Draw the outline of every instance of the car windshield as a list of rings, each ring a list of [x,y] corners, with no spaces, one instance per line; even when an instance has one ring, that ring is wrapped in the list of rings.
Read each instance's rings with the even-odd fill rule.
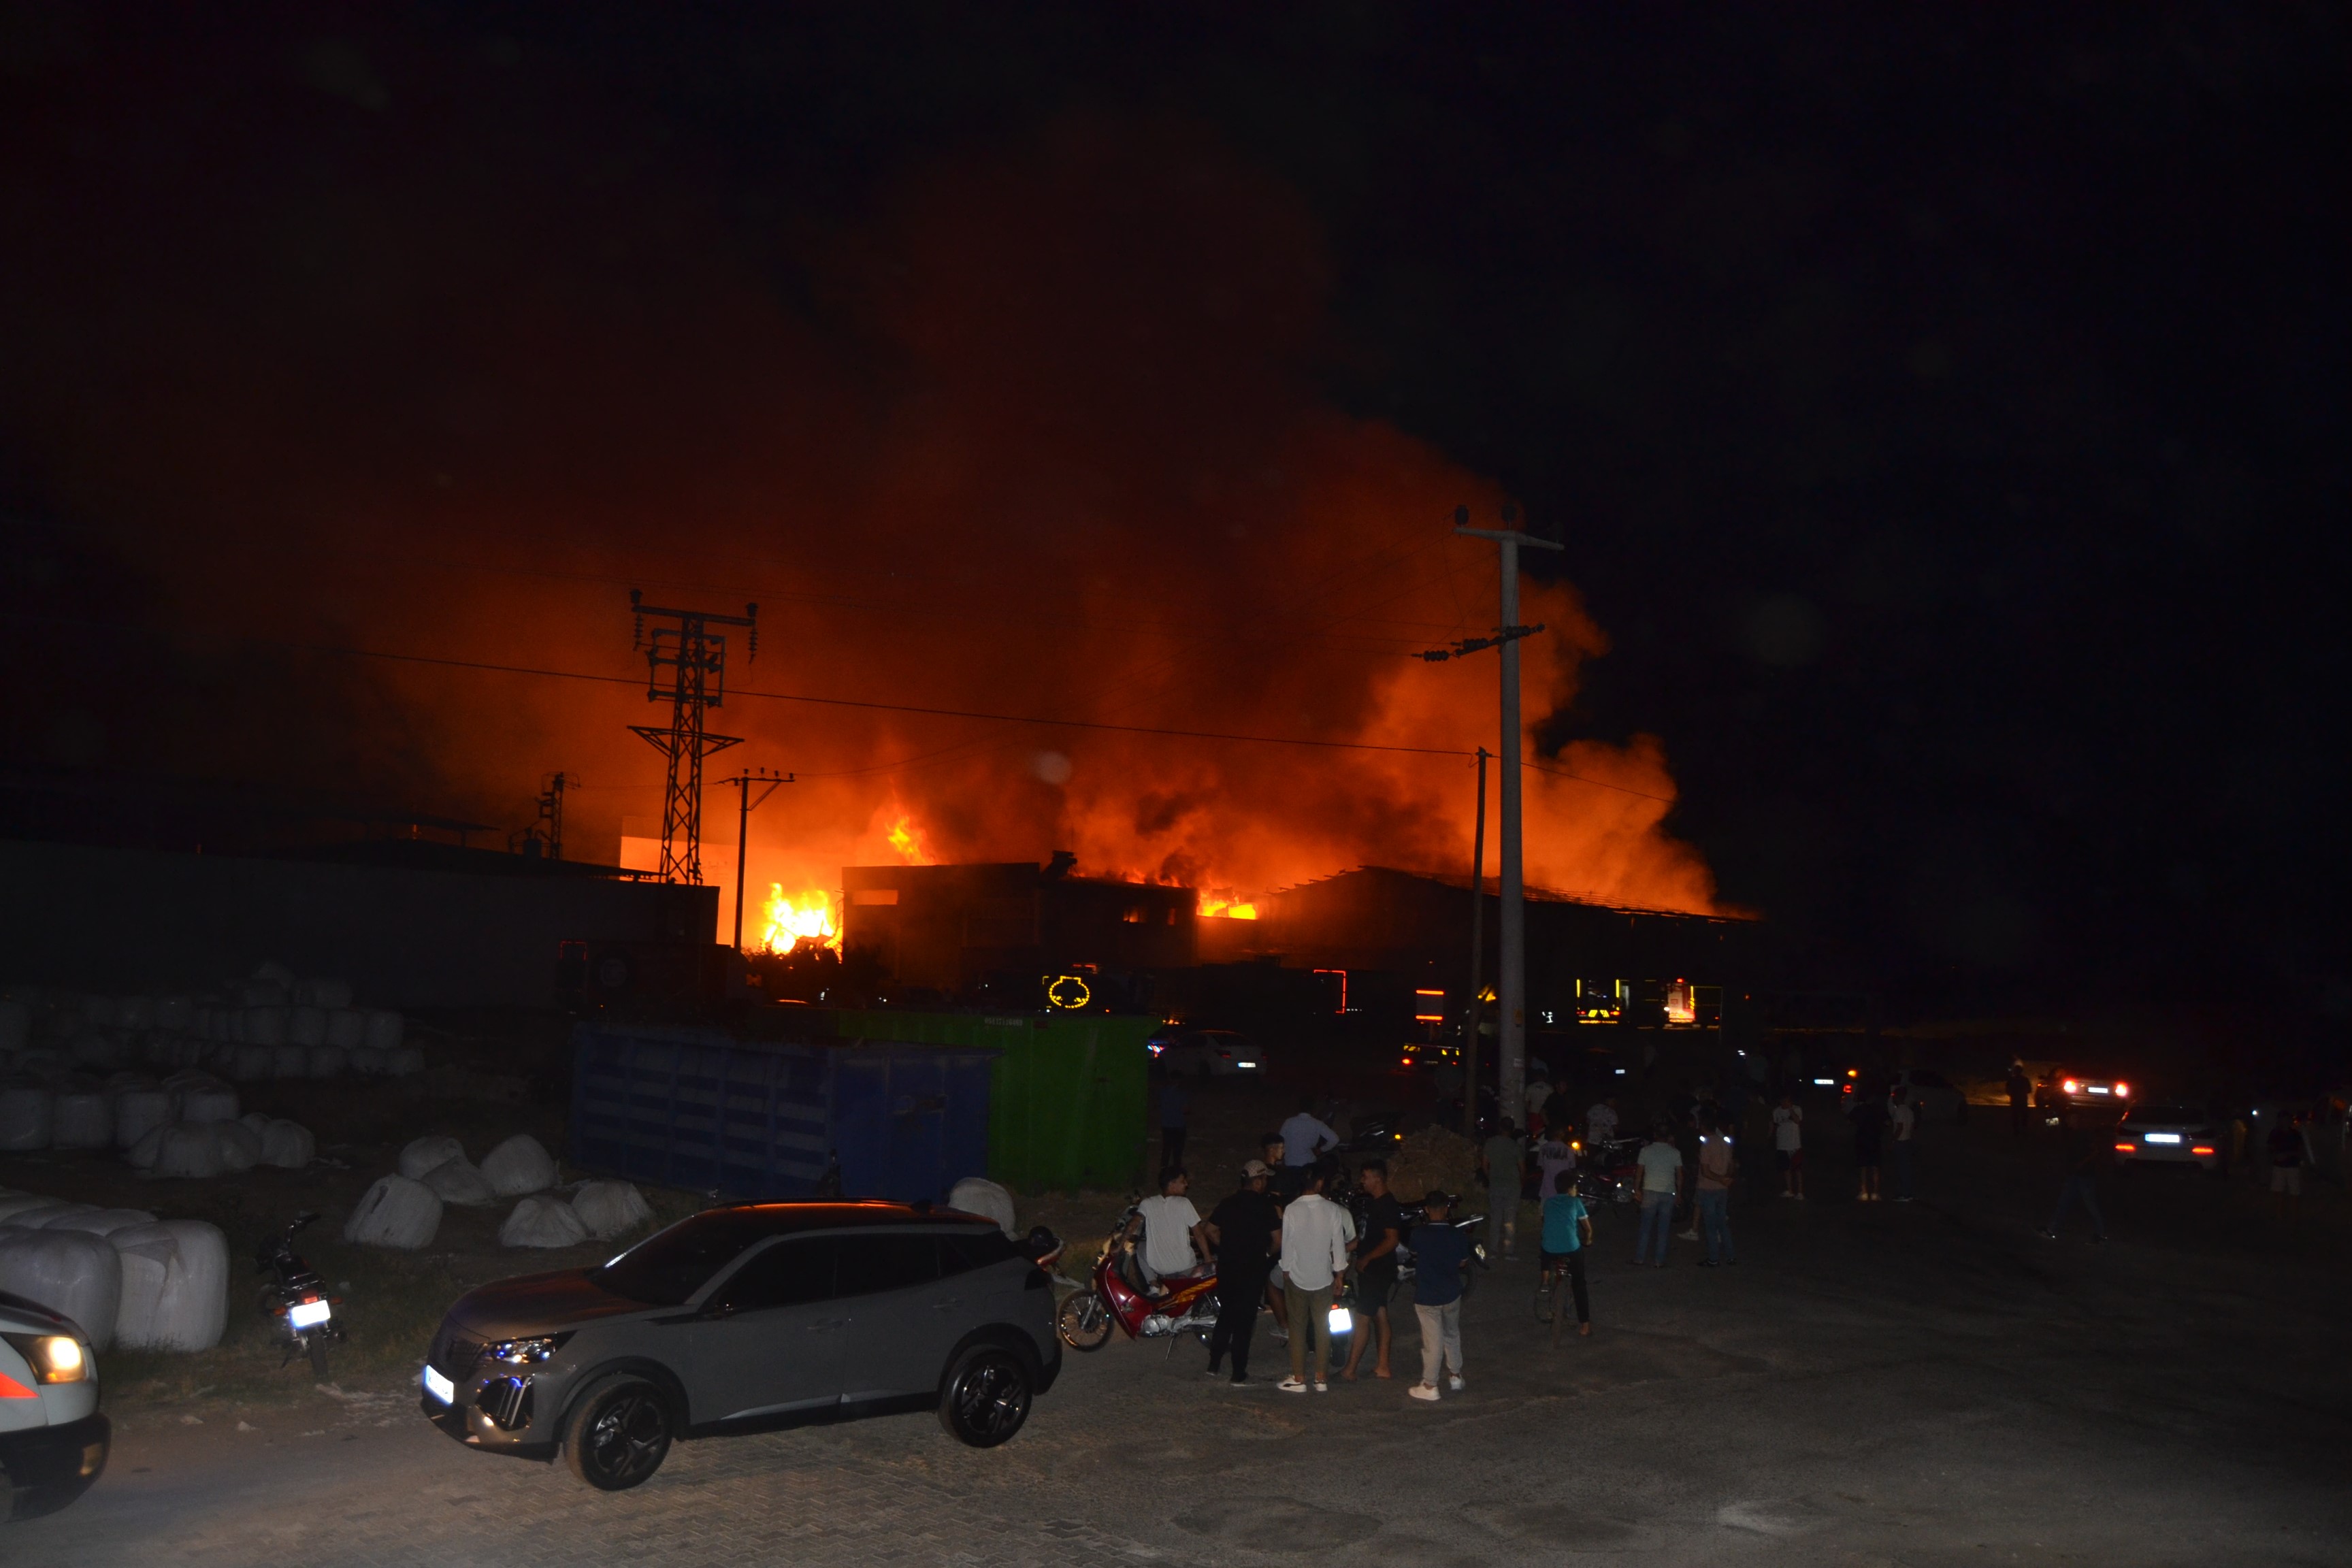
[[[2209,1119],[2205,1112],[2194,1107],[2179,1104],[2142,1105],[2135,1109],[2128,1119],[2135,1122],[2160,1124],[2170,1123],[2191,1124],[2202,1123]]]
[[[588,1274],[592,1283],[626,1299],[661,1307],[681,1305],[747,1247],[777,1230],[774,1219],[751,1208],[713,1210],[692,1216],[658,1233]]]

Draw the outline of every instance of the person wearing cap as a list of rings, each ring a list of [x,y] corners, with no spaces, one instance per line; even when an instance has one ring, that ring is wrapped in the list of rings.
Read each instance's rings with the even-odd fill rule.
[[[1228,1353],[1231,1359],[1231,1384],[1246,1384],[1251,1344],[1261,1299],[1265,1293],[1280,1234],[1280,1212],[1267,1192],[1271,1172],[1265,1163],[1254,1159],[1244,1163],[1241,1186],[1219,1204],[1202,1227],[1216,1252],[1219,1314],[1209,1342],[1208,1376],[1216,1377]]]

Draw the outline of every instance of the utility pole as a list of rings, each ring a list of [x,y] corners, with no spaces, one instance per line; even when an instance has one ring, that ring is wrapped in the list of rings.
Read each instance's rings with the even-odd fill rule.
[[[758,605],[746,605],[744,616],[645,605],[639,590],[630,590],[635,632],[633,647],[646,652],[649,668],[648,700],[671,702],[671,721],[667,727],[632,725],[630,729],[667,755],[668,763],[658,874],[662,881],[701,884],[700,847],[704,758],[740,742],[740,738],[709,733],[706,727],[706,710],[723,706],[726,635],[709,631],[711,626],[748,627],[748,657],[756,659]],[[677,623],[646,631],[648,616]]]
[[[1483,967],[1483,858],[1488,752],[1481,745],[1477,750],[1477,791],[1474,833],[1473,875],[1471,879],[1472,921],[1467,1021],[1464,1056],[1465,1109],[1465,1134],[1476,1139],[1479,1039],[1482,1009]]]
[[[739,850],[732,946],[739,954],[743,951],[742,926],[747,870],[748,816],[782,784],[795,782],[793,773],[777,774],[763,767],[719,782],[739,789]],[[755,799],[749,793],[754,783],[766,785]]]
[[[565,792],[569,782],[566,773],[559,771],[551,775],[547,786],[538,799],[538,813],[535,825],[527,837],[544,843],[543,854],[550,859],[561,859],[562,850],[562,820]]]
[[[1497,1071],[1500,1114],[1519,1120],[1511,1097],[1524,1086],[1526,1035],[1525,961],[1525,914],[1521,834],[1522,733],[1520,718],[1518,641],[1545,628],[1518,625],[1518,549],[1523,545],[1563,552],[1564,544],[1531,536],[1517,527],[1490,531],[1468,527],[1469,509],[1457,507],[1455,533],[1496,541],[1500,558],[1500,624],[1496,637],[1474,639],[1423,656],[1425,659],[1455,657],[1497,645],[1501,653],[1499,995]],[[1506,505],[1501,519],[1507,525],[1517,522],[1517,508]]]

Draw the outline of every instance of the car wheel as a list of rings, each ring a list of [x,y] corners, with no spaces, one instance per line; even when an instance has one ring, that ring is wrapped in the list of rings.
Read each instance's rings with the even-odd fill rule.
[[[619,1378],[594,1387],[576,1404],[563,1431],[563,1444],[567,1464],[578,1479],[597,1489],[614,1492],[637,1486],[651,1477],[664,1461],[673,1438],[673,1422],[667,1401],[656,1385],[638,1378]]]
[[[1033,1382],[1028,1367],[1016,1352],[995,1345],[979,1345],[965,1352],[950,1368],[945,1379],[940,1410],[941,1424],[961,1441],[974,1447],[995,1447],[1008,1440],[1023,1427],[1031,1408]]]
[[[1056,1314],[1056,1331],[1063,1342],[1073,1350],[1084,1352],[1098,1350],[1108,1342],[1112,1325],[1109,1312],[1097,1293],[1091,1289],[1074,1293],[1065,1300]]]

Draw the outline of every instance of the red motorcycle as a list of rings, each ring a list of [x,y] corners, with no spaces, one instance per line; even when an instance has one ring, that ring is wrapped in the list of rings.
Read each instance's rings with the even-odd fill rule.
[[[1096,1351],[1108,1342],[1114,1323],[1131,1339],[1173,1339],[1188,1331],[1208,1335],[1219,1311],[1214,1274],[1144,1283],[1129,1227],[1137,1210],[1132,1205],[1116,1225],[1091,1275],[1090,1284],[1066,1297],[1056,1314],[1056,1333],[1069,1348],[1081,1352]]]

